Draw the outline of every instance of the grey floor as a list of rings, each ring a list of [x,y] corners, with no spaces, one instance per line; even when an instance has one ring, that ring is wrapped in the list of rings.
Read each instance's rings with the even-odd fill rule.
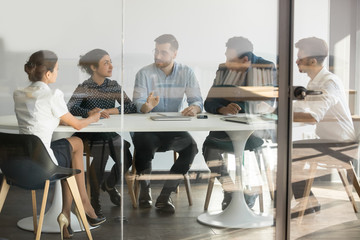
[[[184,240],[207,239],[262,239],[266,240],[273,239],[275,234],[275,227],[269,227],[253,229],[231,229],[210,227],[197,222],[197,216],[204,212],[203,207],[207,184],[192,184],[192,189],[194,204],[189,207],[184,189],[182,185],[180,194],[174,194],[173,199],[176,206],[176,213],[172,215],[162,214],[153,209],[133,209],[126,191],[124,195],[124,212],[125,220],[122,228],[119,220],[120,208],[112,205],[106,193],[102,193],[101,198],[104,213],[107,217],[107,222],[97,229],[92,230],[93,239],[104,239],[108,240],[117,239],[142,240],[173,240],[180,239]],[[350,204],[342,192],[341,186],[332,187],[331,190],[340,195],[336,200],[329,200],[326,196],[330,191],[315,186],[313,190],[318,195],[322,205],[322,211],[318,214],[313,214],[305,216],[301,224],[295,219],[291,220],[292,234],[291,239],[360,239],[360,223],[358,219],[358,215],[354,213]],[[19,229],[16,225],[18,220],[31,215],[31,193],[12,186],[0,216],[0,238],[11,240],[34,239],[33,233]],[[220,210],[220,203],[222,199],[221,187],[215,184],[213,195],[210,203],[209,210],[214,211]],[[60,239],[60,234],[43,233],[41,239]],[[161,185],[153,185],[153,195],[155,199],[159,192]],[[73,239],[87,239],[84,232],[74,234]],[[265,208],[272,212],[271,201],[265,198]],[[38,193],[38,202],[42,199]],[[258,204],[254,209],[258,212]],[[52,197],[50,193],[49,200]]]

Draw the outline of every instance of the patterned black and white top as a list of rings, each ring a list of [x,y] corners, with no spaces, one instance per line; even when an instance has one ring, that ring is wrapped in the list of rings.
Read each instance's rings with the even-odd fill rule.
[[[117,82],[117,81],[106,78],[103,84],[99,85],[92,80],[90,77],[89,79],[78,85],[69,101],[67,105],[70,113],[76,116],[88,117],[88,112],[93,109],[96,108],[106,109],[115,108],[116,100],[120,105],[118,108],[119,112],[121,112],[121,86]],[[124,91],[124,113],[136,113],[136,107],[130,99]]]

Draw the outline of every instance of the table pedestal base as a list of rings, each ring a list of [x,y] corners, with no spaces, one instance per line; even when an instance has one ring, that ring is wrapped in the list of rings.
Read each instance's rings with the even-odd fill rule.
[[[59,225],[56,218],[51,217],[47,217],[45,214],[44,219],[44,223],[42,228],[42,232],[45,233],[60,233],[60,230]],[[31,231],[33,231],[33,217],[27,217],[18,221],[17,224],[18,227],[24,230]],[[79,223],[76,216],[72,213],[71,214],[71,227],[74,232],[81,232],[82,230],[80,227]],[[91,227],[90,225],[90,229],[93,229],[97,227]]]
[[[251,210],[250,210],[245,202],[244,196],[242,191],[234,191],[233,194],[232,199],[228,207],[223,211],[219,213],[204,213],[198,216],[197,220],[201,223],[212,226],[216,227],[237,228],[256,228],[263,227],[272,226],[274,222],[273,216],[261,215],[256,214]]]

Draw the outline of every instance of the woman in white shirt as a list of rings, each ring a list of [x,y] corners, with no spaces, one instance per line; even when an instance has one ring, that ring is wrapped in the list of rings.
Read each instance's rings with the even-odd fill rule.
[[[89,224],[95,226],[104,222],[106,218],[99,218],[92,207],[86,192],[84,175],[83,152],[83,144],[81,139],[77,137],[72,137],[51,142],[54,129],[59,125],[60,121],[79,130],[94,122],[98,121],[100,117],[100,113],[96,112],[84,119],[78,119],[68,112],[67,106],[64,100],[63,94],[59,89],[51,90],[48,85],[56,81],[58,70],[58,59],[55,53],[46,50],[42,50],[32,54],[24,67],[25,72],[26,72],[31,83],[28,87],[14,92],[15,110],[21,134],[36,134],[43,142],[55,164],[63,167],[67,167],[81,170],[80,174],[75,175],[76,180]],[[73,235],[69,222],[70,212],[73,198],[66,182],[62,180],[63,209],[58,218],[62,237],[69,238]]]

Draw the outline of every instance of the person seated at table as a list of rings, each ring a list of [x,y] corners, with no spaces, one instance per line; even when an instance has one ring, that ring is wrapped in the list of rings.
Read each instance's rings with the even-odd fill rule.
[[[187,116],[194,116],[202,111],[203,106],[203,102],[198,82],[193,71],[188,66],[175,62],[179,44],[175,37],[170,34],[165,34],[155,38],[154,63],[142,68],[136,75],[133,97],[134,103],[136,104],[138,112],[146,113],[153,112],[177,112],[181,111],[181,114]],[[170,170],[170,174],[186,174],[190,168],[196,154],[198,153],[197,144],[189,133],[180,131],[178,132],[135,132],[133,136],[133,141],[136,152],[136,157],[135,166],[138,174],[150,174],[152,170],[152,166],[151,162],[154,156],[155,152],[173,150],[177,152],[179,156],[173,165]],[[159,196],[156,201],[155,206],[158,210],[171,213],[175,213],[175,208],[170,196],[176,189],[179,184],[180,180],[166,180]],[[148,208],[152,206],[152,200],[150,184],[150,180],[141,180],[140,185],[139,206],[143,208]],[[183,109],[183,102],[186,100],[189,106]]]
[[[316,125],[315,134],[316,132],[316,139],[303,140],[292,143],[295,151],[297,143],[305,143],[310,141],[314,144],[328,142],[350,142],[357,141],[350,111],[346,97],[344,87],[342,81],[334,74],[328,71],[324,65],[324,61],[328,55],[328,44],[322,39],[314,37],[310,37],[299,40],[295,45],[298,51],[296,63],[300,73],[306,73],[310,79],[306,87],[307,90],[322,91],[321,95],[307,95],[303,101],[295,101],[293,105],[293,118],[294,122],[303,122]],[[292,188],[295,200],[298,201],[303,198],[306,184],[306,180],[292,183]],[[320,204],[311,190],[310,197],[304,213],[308,214],[320,211]],[[291,217],[297,217],[302,207],[300,201],[296,206],[291,209]],[[293,158],[297,157],[293,153]]]
[[[253,44],[247,38],[241,37],[232,37],[227,41],[225,54],[226,58],[226,62],[219,65],[213,85],[213,87],[224,86],[258,86],[259,81],[264,85],[274,86],[276,78],[276,73],[274,63],[257,56],[253,52]],[[224,197],[222,203],[223,210],[228,206],[231,201],[234,184],[228,173],[227,164],[222,155],[224,153],[234,153],[233,143],[225,131],[211,131],[207,137],[203,144],[203,156],[211,172],[215,174],[222,185],[224,192]],[[210,113],[225,115],[232,115],[240,113],[248,113],[253,111],[260,112],[258,111],[274,112],[274,101],[266,102],[261,102],[231,101],[226,98],[235,96],[223,96],[223,98],[217,98],[207,97],[204,104],[205,110]],[[246,143],[245,150],[253,151],[260,147],[263,143],[260,132],[256,132],[250,136]],[[251,209],[254,205],[258,194],[249,195],[245,193],[245,200]],[[255,77],[255,71],[261,73]],[[259,106],[265,106],[265,109],[260,109]]]
[[[80,58],[78,65],[81,69],[90,75],[89,79],[78,85],[68,103],[69,112],[76,116],[80,116],[85,118],[96,112],[100,112],[102,118],[108,118],[112,115],[121,113],[122,106],[125,113],[136,113],[136,107],[123,91],[124,105],[121,105],[122,89],[117,81],[108,79],[112,76],[113,65],[110,56],[105,50],[99,49],[93,49]],[[100,188],[108,193],[113,204],[120,206],[121,201],[121,197],[115,186],[121,177],[121,166],[120,149],[124,143],[124,172],[126,172],[131,165],[132,161],[132,157],[129,149],[130,143],[122,139],[120,135],[114,132],[108,133],[74,133],[90,145],[93,159],[90,167],[91,203],[95,211],[98,216],[104,216],[99,202]],[[104,181],[104,174],[109,155],[113,158],[114,163],[109,176]],[[121,106],[115,107],[116,102]]]
[[[24,67],[25,72],[26,72],[31,83],[28,87],[14,91],[13,97],[15,104],[15,111],[19,127],[20,134],[33,134],[39,137],[44,144],[54,163],[60,166],[69,168],[80,169],[81,173],[75,175],[76,180],[81,198],[89,224],[93,227],[104,222],[106,218],[97,216],[87,196],[85,185],[83,157],[83,144],[80,138],[76,137],[64,138],[51,142],[53,133],[60,121],[79,130],[90,124],[98,121],[100,117],[100,113],[94,112],[85,119],[78,119],[68,112],[63,93],[58,89],[52,90],[48,85],[56,82],[58,71],[58,59],[56,54],[47,50],[42,50],[32,54]],[[58,222],[61,227],[64,223],[64,228],[59,230],[64,234],[65,238],[69,238],[73,233],[70,226],[70,212],[72,204],[72,196],[69,188],[65,181],[61,181],[63,202],[62,211],[58,217]]]

